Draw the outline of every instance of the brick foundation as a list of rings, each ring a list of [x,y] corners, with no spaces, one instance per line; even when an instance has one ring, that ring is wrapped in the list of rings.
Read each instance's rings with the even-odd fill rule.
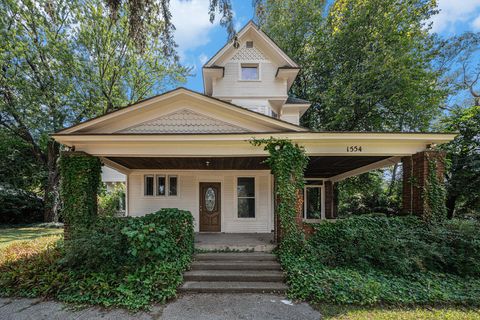
[[[444,182],[445,164],[445,153],[440,151],[422,151],[411,156],[402,158],[403,174],[402,213],[407,214],[412,213],[421,216],[426,212],[426,201],[424,198],[424,190],[427,180],[429,169],[429,164],[431,160],[436,161],[437,176],[440,182]]]

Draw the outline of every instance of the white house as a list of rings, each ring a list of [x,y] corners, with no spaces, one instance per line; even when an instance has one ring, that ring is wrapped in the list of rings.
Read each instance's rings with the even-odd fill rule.
[[[127,215],[140,216],[168,206],[188,210],[194,215],[196,231],[235,233],[266,233],[276,230],[275,213],[274,180],[268,168],[263,162],[267,155],[262,148],[252,146],[249,142],[252,138],[287,138],[304,146],[311,160],[306,172],[305,203],[303,217],[306,221],[334,218],[333,184],[344,178],[402,161],[408,165],[404,171],[404,208],[409,211],[421,211],[422,179],[426,171],[425,160],[435,145],[446,143],[454,138],[453,134],[426,133],[313,132],[299,125],[299,119],[310,105],[308,101],[289,97],[288,92],[301,68],[253,23],[249,22],[238,34],[235,40],[228,43],[203,66],[204,93],[179,88],[84,122],[56,133],[52,136],[62,144],[101,158],[105,164],[125,174],[127,187]],[[412,185],[410,177],[418,177],[418,184]]]

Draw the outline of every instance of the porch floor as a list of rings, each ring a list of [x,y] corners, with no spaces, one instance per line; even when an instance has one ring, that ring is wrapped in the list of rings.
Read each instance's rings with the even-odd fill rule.
[[[268,252],[272,251],[276,246],[273,233],[203,233],[195,233],[195,248],[200,250],[217,251],[227,250],[238,251],[245,251]]]

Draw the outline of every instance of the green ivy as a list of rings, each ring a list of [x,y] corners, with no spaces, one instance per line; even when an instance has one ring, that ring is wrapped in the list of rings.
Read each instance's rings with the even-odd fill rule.
[[[296,223],[297,201],[297,195],[303,189],[304,183],[304,172],[308,163],[308,158],[303,147],[293,143],[289,140],[283,139],[277,139],[273,138],[267,139],[260,139],[251,141],[254,146],[264,146],[264,150],[269,151],[269,156],[265,162],[268,164],[275,179],[275,195],[278,200],[277,209],[277,213],[279,216],[282,238],[281,246],[282,250],[287,249],[297,250],[299,242],[303,240],[303,232]]]
[[[423,195],[425,204],[424,215],[424,219],[427,221],[433,221],[437,222],[445,220],[447,218],[446,197],[446,190],[443,182],[439,181],[437,171],[438,165],[438,161],[442,160],[436,159],[428,159],[428,173]]]
[[[84,153],[76,152],[65,152],[61,154],[59,162],[61,181],[60,195],[63,205],[62,214],[65,222],[73,230],[89,226],[95,221],[97,214],[97,196],[101,179],[101,163],[98,158]]]

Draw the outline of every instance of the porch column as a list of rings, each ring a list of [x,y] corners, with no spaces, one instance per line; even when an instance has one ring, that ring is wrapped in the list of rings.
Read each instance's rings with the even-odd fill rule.
[[[414,155],[402,158],[403,172],[402,212],[406,214],[412,213],[421,216],[426,212],[427,204],[424,193],[428,177],[430,161],[434,161],[436,164],[436,172],[438,181],[444,184],[445,162],[445,152],[430,150],[416,153]]]
[[[88,228],[95,220],[97,216],[97,195],[101,179],[101,163],[99,158],[90,155],[83,152],[62,152],[60,158],[60,195],[63,205],[62,216],[63,214],[65,229],[65,239],[68,239],[71,235],[70,231],[79,228]]]
[[[336,205],[335,201],[334,190],[334,183],[331,181],[325,181],[325,186],[324,184],[325,192],[325,218],[328,219],[335,219],[337,215]]]

